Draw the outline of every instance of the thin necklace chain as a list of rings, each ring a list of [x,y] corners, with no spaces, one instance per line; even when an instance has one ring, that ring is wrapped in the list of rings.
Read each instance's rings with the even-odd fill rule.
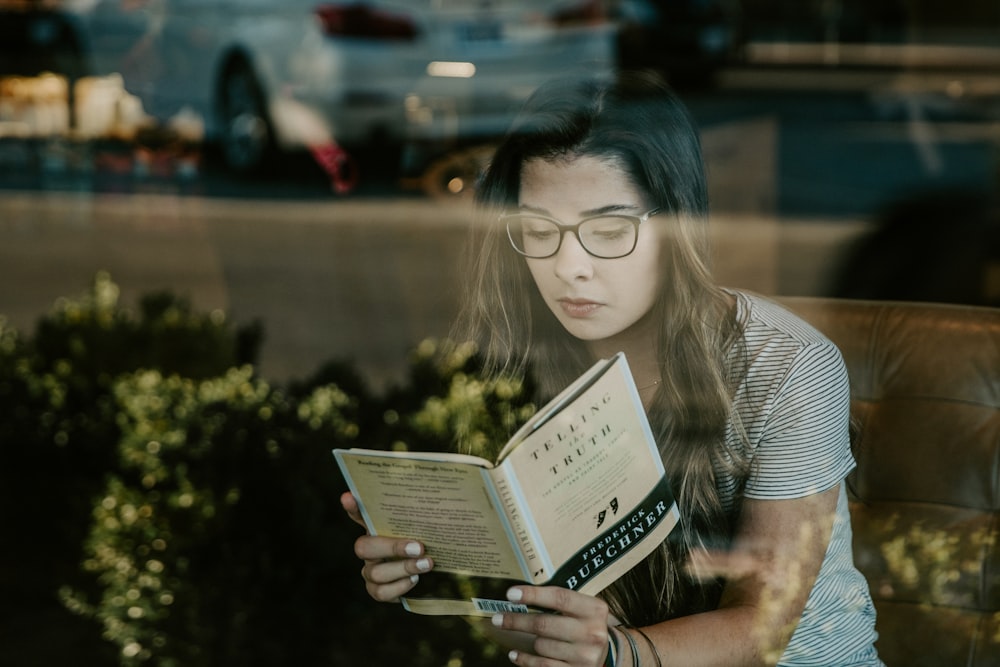
[[[661,383],[659,379],[658,379],[649,384],[642,387],[637,388],[637,391],[643,391],[654,387]]]

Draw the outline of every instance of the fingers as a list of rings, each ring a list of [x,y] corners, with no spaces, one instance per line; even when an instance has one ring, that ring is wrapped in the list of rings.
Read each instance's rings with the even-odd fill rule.
[[[533,651],[512,651],[510,658],[513,663],[527,667],[544,664],[549,660],[562,661],[572,665],[600,665],[608,649],[608,609],[606,603],[597,598],[556,587],[519,586],[508,590],[508,599],[514,602],[521,602],[533,607],[542,607],[559,613],[511,613],[497,614],[492,618],[493,625],[505,631],[528,633],[535,636]]]
[[[433,562],[429,557],[423,556],[421,544],[398,539],[363,536],[357,540],[355,548],[356,555],[366,561],[362,573],[366,581],[375,584],[386,584],[403,579],[411,580],[415,583],[419,574],[429,572],[433,566]]]
[[[426,556],[423,545],[415,541],[406,539],[369,535],[365,534],[355,541],[355,555],[364,562],[362,574],[368,594],[377,601],[394,602],[413,588],[419,580],[419,574],[431,571],[434,564],[432,559]],[[342,506],[352,520],[363,526],[365,525],[356,500],[350,492],[344,492],[340,498]]]
[[[418,558],[424,554],[423,546],[419,542],[401,538],[365,535],[357,539],[355,543],[355,553],[358,558],[365,560],[400,559],[413,559]]]
[[[400,597],[409,592],[416,584],[419,578],[418,575],[414,575],[389,581],[386,583],[377,583],[371,580],[367,574],[364,573],[366,590],[373,599],[380,602],[398,602]]]
[[[342,506],[352,520],[364,527],[365,525],[360,513],[360,511],[356,500],[352,494],[348,491],[343,493],[340,498]]]
[[[423,557],[418,559],[392,560],[367,560],[362,570],[362,576],[365,581],[366,589],[371,597],[378,601],[387,602],[397,602],[399,597],[410,591],[418,582],[420,573],[428,572],[434,567],[431,558]]]
[[[609,611],[607,605],[603,600],[589,595],[585,595],[565,588],[553,586],[515,586],[508,590],[508,599],[513,602],[520,602],[530,607],[540,607],[557,612],[563,615],[582,619],[591,618],[599,619],[602,625],[606,626]]]
[[[423,546],[418,542],[404,539],[364,535],[355,541],[355,554],[364,561],[362,575],[369,595],[378,601],[393,602],[413,588],[418,581],[421,573],[429,572],[433,567],[433,560],[425,555]]]

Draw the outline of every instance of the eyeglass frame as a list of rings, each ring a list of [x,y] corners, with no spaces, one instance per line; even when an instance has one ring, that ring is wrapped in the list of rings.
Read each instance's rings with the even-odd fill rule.
[[[571,232],[577,240],[581,247],[590,255],[599,259],[619,259],[632,254],[637,246],[639,225],[655,215],[664,212],[663,207],[656,207],[640,215],[636,215],[621,213],[605,213],[588,216],[580,220],[575,224],[565,224],[550,216],[537,213],[526,213],[521,211],[504,213],[499,216],[498,221],[504,222],[509,242],[515,251],[522,256],[531,259],[545,259],[555,256],[559,251],[566,233]],[[609,217],[622,218],[632,223],[635,233],[632,247],[624,254],[607,257],[595,254],[588,248],[579,235],[580,226],[592,220]],[[516,217],[534,217],[552,223],[559,231],[558,242],[553,252],[547,255],[540,256],[530,255],[520,250],[514,240],[509,220]]]

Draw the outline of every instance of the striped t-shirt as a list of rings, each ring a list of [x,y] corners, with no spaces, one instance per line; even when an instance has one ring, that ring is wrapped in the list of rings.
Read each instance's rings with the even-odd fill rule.
[[[839,350],[817,330],[774,303],[746,293],[734,291],[739,321],[743,324],[748,368],[734,400],[746,438],[744,443],[731,422],[727,431],[727,441],[732,448],[750,447],[752,462],[743,495],[755,499],[796,499],[840,485],[835,522],[827,552],[801,619],[778,665],[787,666],[882,666],[875,650],[875,613],[866,580],[853,564],[852,535],[844,478],[855,465],[849,442],[850,391],[847,373]],[[731,512],[736,511],[736,480],[721,467],[717,477],[724,506]]]

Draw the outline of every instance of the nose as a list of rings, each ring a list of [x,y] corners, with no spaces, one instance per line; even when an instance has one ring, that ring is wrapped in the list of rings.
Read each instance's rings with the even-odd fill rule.
[[[554,257],[554,269],[556,276],[567,282],[588,278],[592,276],[593,272],[592,256],[584,249],[577,236],[571,231],[564,231],[559,250]]]

